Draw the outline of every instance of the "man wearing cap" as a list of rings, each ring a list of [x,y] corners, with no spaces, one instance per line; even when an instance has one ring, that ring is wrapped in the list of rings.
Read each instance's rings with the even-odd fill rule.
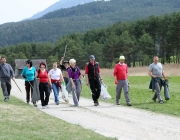
[[[68,72],[67,72],[69,67],[69,61],[68,60],[64,60],[64,57],[61,58],[61,60],[60,60],[60,68],[62,70],[63,78],[64,78],[65,83],[67,85],[68,81],[69,81]],[[64,60],[64,61],[63,60]]]
[[[100,68],[98,62],[95,61],[95,59],[94,55],[90,55],[89,58],[89,62],[87,62],[85,66],[85,70],[86,84],[89,85],[90,85],[90,87],[92,94],[92,98],[94,102],[94,106],[98,106],[99,104],[98,100],[100,95],[101,89],[101,83],[99,83],[103,81],[102,80],[100,73]]]
[[[124,92],[124,95],[126,100],[126,104],[129,106],[131,106],[130,99],[129,99],[128,84],[129,86],[128,77],[128,66],[124,63],[125,59],[125,57],[124,56],[120,56],[119,59],[119,63],[116,64],[114,68],[114,72],[115,84],[117,84],[116,89],[116,104],[119,105],[120,105],[120,100],[122,88],[123,88]]]

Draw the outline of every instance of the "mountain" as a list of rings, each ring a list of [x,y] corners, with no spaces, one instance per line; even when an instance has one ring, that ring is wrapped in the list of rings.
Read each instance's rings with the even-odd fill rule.
[[[87,3],[95,1],[93,0],[61,0],[59,1],[54,4],[50,6],[44,10],[38,13],[27,19],[26,20],[36,19],[41,17],[46,14],[53,11],[58,10],[62,8],[69,8],[74,6],[81,5]]]
[[[95,28],[99,28],[106,27],[115,23],[118,22],[132,21],[148,17],[152,15],[161,15],[180,11],[180,1],[178,0],[146,0],[113,0],[109,1],[100,1],[92,2],[70,8],[62,9],[51,12],[38,19],[13,23],[8,23],[0,25],[0,46],[5,46],[25,42],[55,42],[59,38],[68,34],[76,32],[84,33],[86,31]]]

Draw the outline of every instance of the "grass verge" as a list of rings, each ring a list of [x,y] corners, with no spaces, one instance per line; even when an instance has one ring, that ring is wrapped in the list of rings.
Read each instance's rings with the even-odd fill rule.
[[[82,128],[81,126],[77,125],[70,124],[55,117],[49,115],[15,98],[11,96],[11,99],[7,102],[3,102],[3,97],[1,92],[0,94],[0,140],[115,140],[115,138],[108,138],[94,132],[90,130]]]
[[[143,109],[159,113],[167,114],[176,116],[180,117],[180,103],[179,105],[180,99],[180,87],[179,89],[180,77],[178,76],[174,76],[168,77],[169,81],[169,88],[171,97],[170,100],[166,101],[165,102],[164,95],[164,89],[162,88],[161,94],[163,98],[164,102],[164,104],[160,104],[157,102],[152,101],[152,98],[154,94],[150,88],[149,90],[149,87],[150,77],[146,76],[129,76],[130,88],[129,92],[130,96],[131,104],[132,102],[132,107]],[[105,76],[107,77],[103,77],[104,82],[108,87],[108,91],[111,95],[112,97],[113,98],[105,101],[106,102],[115,103],[116,95],[116,90],[115,92],[116,86],[114,83],[114,78],[111,76]],[[89,98],[91,98],[90,90],[84,83],[83,86],[82,96]],[[120,98],[121,105],[126,105],[123,91],[122,89],[121,100]]]

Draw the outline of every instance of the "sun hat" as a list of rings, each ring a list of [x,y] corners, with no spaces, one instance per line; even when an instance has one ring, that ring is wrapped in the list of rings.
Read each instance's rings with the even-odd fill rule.
[[[120,56],[119,59],[124,60],[126,58],[124,56]]]

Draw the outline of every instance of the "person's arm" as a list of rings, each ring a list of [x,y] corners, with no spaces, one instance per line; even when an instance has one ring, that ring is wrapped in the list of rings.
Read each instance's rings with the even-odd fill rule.
[[[89,83],[88,72],[89,72],[88,65],[86,63],[85,68],[85,74],[86,84],[88,87]]]
[[[48,78],[50,86],[52,86],[51,77],[51,69],[48,74]]]
[[[119,83],[118,82],[117,77],[117,69],[115,64],[113,75],[114,75],[115,84]]]
[[[72,89],[75,89],[75,87],[72,77],[72,71],[70,67],[68,70],[69,81],[70,80],[72,87]]]
[[[60,66],[64,64],[63,63],[64,57],[62,57],[60,61]]]
[[[11,66],[12,65],[9,65],[11,77],[14,81],[15,80],[15,76],[14,71]]]
[[[162,75],[165,81],[166,80],[168,79],[165,77],[164,71],[162,71]]]

